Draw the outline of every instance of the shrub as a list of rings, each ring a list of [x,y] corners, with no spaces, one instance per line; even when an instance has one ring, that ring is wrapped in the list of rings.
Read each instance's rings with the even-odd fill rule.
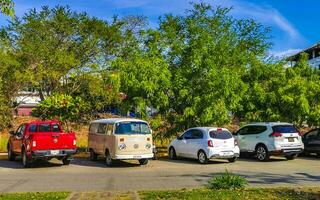
[[[234,174],[226,170],[223,174],[214,176],[209,180],[208,184],[208,188],[211,189],[228,189],[232,190],[236,189],[240,189],[244,188],[247,183],[247,180],[244,178],[240,176]]]

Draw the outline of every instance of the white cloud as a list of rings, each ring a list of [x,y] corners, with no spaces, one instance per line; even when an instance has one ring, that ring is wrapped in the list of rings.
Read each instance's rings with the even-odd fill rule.
[[[287,57],[294,55],[299,52],[303,50],[301,49],[287,49],[289,50],[279,51],[275,51],[271,52],[271,56],[272,55],[277,58],[281,58],[279,59]]]

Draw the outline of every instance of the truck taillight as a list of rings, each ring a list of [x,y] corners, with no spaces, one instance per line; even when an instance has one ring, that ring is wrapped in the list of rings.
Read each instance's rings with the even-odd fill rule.
[[[270,137],[282,137],[282,133],[278,132],[273,132],[273,133],[268,136]]]
[[[76,139],[73,140],[73,144],[75,147],[76,143]]]
[[[213,143],[212,140],[208,140],[208,147],[213,147]]]
[[[32,141],[32,147],[36,147],[36,141]]]

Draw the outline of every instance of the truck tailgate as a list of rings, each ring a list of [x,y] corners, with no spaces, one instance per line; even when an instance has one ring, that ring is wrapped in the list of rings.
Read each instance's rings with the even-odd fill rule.
[[[60,132],[62,133],[54,132],[43,132],[41,133],[34,133],[33,135],[33,139],[31,140],[35,141],[35,146],[32,147],[35,149],[40,150],[59,149],[75,149],[76,147],[75,134],[73,133],[66,133]]]

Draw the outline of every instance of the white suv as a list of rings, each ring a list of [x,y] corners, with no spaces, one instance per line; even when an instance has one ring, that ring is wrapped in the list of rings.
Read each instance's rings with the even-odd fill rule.
[[[297,157],[297,155],[303,151],[304,147],[299,131],[295,128],[293,124],[288,123],[272,122],[265,122],[261,123],[255,123],[249,124],[245,126],[240,129],[234,134],[239,146],[241,153],[254,153],[257,159],[261,161],[268,161],[271,155],[281,155],[285,156],[288,160],[292,160]]]
[[[172,141],[168,147],[168,151],[170,159],[175,159],[178,157],[196,158],[202,164],[206,164],[210,158],[220,158],[227,159],[231,162],[235,162],[239,154],[239,148],[237,145],[236,141],[228,130],[223,128],[207,127],[194,127],[196,128],[191,128],[186,131],[180,136],[176,139]]]

